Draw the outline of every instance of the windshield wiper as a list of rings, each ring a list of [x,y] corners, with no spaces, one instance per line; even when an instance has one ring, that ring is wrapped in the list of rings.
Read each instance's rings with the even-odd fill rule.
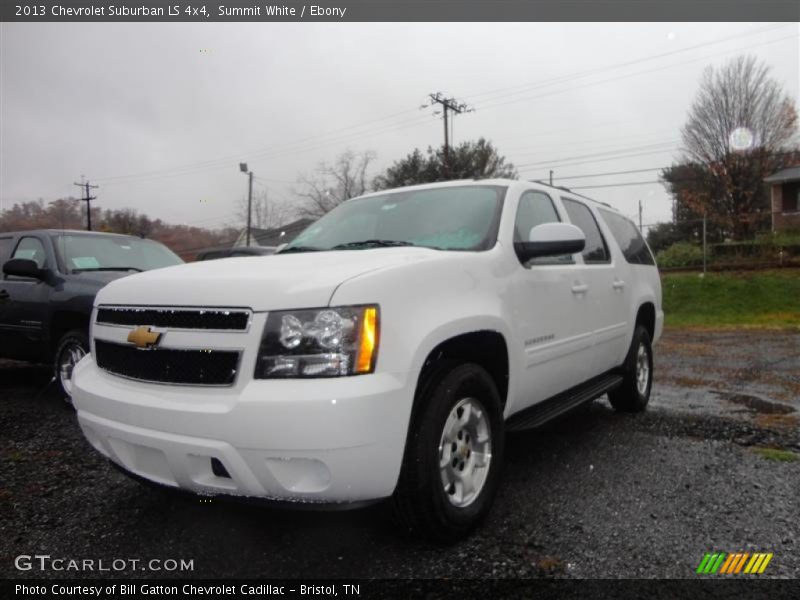
[[[277,254],[282,254],[298,252],[311,252],[320,251],[323,249],[319,248],[310,246],[294,246],[292,247],[288,247],[278,252]]]
[[[358,241],[339,244],[331,248],[331,250],[356,249],[361,248],[388,247],[415,246],[415,244],[406,241],[371,239],[369,240]]]
[[[141,272],[144,270],[136,267],[99,267],[97,268],[86,268],[72,269],[73,273],[85,272],[94,271],[132,271]]]

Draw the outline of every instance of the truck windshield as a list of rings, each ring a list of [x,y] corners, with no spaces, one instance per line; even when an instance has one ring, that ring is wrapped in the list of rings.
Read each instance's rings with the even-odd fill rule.
[[[280,253],[332,250],[352,250],[383,247],[416,246],[445,250],[477,251],[491,248],[495,244],[504,195],[507,188],[503,186],[479,186],[471,185],[388,193],[345,202],[308,227]]]
[[[53,240],[60,263],[67,272],[98,271],[144,271],[183,263],[182,259],[163,245],[155,241],[124,236],[108,235],[77,235],[53,235]]]

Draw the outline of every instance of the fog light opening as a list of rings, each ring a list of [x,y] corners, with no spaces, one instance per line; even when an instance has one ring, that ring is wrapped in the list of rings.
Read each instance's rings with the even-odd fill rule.
[[[218,477],[222,477],[230,479],[232,478],[223,464],[219,459],[215,458],[211,458],[211,466],[213,474]]]

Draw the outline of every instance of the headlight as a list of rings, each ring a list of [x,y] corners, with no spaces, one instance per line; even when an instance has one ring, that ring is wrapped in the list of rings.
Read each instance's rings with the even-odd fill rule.
[[[374,371],[379,341],[379,308],[375,305],[270,312],[261,339],[255,374],[256,379],[281,378],[333,377],[348,375],[366,374]]]

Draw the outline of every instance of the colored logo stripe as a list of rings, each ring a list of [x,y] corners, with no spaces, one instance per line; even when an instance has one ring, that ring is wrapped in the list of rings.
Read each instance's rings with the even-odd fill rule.
[[[729,554],[723,553],[706,553],[695,571],[699,574],[713,574],[717,573],[722,574],[762,574],[773,557],[773,553],[733,553]]]

